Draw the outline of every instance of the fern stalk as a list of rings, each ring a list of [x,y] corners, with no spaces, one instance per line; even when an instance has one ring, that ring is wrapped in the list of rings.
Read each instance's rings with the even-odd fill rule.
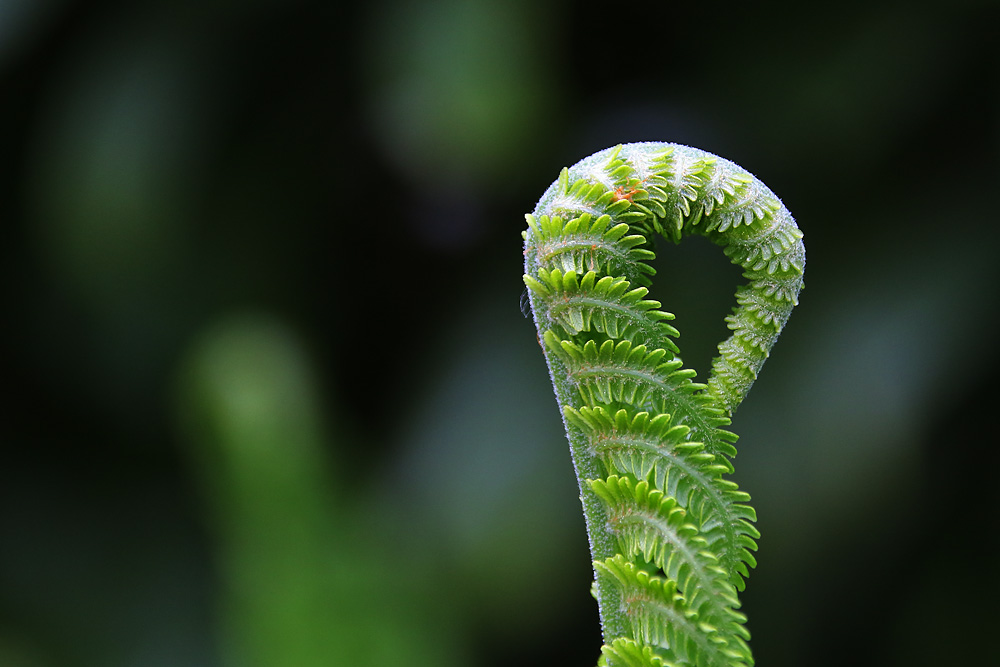
[[[756,178],[733,163],[697,149],[667,143],[639,143],[603,150],[564,170],[526,218],[524,282],[564,423],[579,484],[595,573],[595,587],[605,644],[599,664],[610,667],[679,665],[748,667],[754,663],[738,596],[755,562],[757,532],[748,496],[729,479],[737,436],[725,428],[756,378],[799,296],[805,263],[801,232],[780,200]],[[648,296],[656,234],[676,243],[691,233],[708,237],[741,269],[748,283],[736,291],[737,306],[726,320],[732,335],[721,343],[706,384],[694,383],[694,371],[682,367],[671,315]]]

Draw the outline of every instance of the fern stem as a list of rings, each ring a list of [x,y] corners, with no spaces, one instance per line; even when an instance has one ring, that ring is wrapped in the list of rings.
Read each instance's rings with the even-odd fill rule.
[[[558,403],[562,409],[588,532],[605,645],[601,665],[640,664],[753,665],[736,593],[755,564],[755,516],[744,493],[722,475],[732,472],[736,435],[723,429],[755,380],[798,299],[805,262],[802,235],[788,210],[768,188],[739,166],[698,149],[663,143],[640,143],[603,150],[562,171],[526,218],[524,279]],[[694,372],[681,367],[671,315],[647,296],[655,234],[676,243],[689,234],[701,234],[720,246],[749,282],[736,291],[737,306],[726,320],[733,335],[721,343],[706,384],[693,383]]]

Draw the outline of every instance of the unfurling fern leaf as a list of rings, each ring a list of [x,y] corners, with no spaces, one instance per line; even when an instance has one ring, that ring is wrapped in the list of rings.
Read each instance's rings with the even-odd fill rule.
[[[724,428],[757,376],[798,299],[805,262],[802,236],[789,212],[766,186],[735,164],[699,150],[673,144],[641,142],[604,150],[563,171],[526,218],[524,279],[558,401],[562,407],[590,539],[605,644],[598,664],[607,667],[751,666],[753,662],[738,594],[755,563],[756,516],[746,495],[729,479],[737,436]],[[733,335],[721,344],[706,385],[693,381],[694,371],[683,368],[674,338],[679,335],[659,302],[648,298],[654,234],[677,243],[689,234],[701,234],[720,246],[749,282],[736,290],[736,307],[726,321]]]

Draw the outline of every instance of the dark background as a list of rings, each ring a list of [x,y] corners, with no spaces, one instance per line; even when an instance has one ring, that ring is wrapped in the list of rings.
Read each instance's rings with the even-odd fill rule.
[[[561,168],[605,146],[636,140],[671,140],[718,153],[751,170],[783,198],[805,232],[809,266],[800,306],[732,428],[741,434],[735,479],[753,495],[763,538],[744,601],[758,665],[987,665],[997,622],[997,464],[996,229],[1000,143],[1000,66],[997,3],[984,1],[721,4],[426,1],[111,2],[0,0],[0,287],[4,304],[0,489],[0,666],[593,665],[600,643],[583,522],[561,424],[532,324],[519,309],[523,217]],[[739,276],[717,249],[694,240],[663,251],[654,296],[676,315],[686,361],[705,371]]]

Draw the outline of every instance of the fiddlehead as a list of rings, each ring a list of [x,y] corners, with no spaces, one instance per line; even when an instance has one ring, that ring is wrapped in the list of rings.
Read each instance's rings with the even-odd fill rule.
[[[755,562],[757,532],[748,496],[729,479],[737,436],[724,428],[757,376],[796,302],[801,287],[805,258],[802,236],[789,212],[766,186],[735,164],[699,150],[674,144],[640,143],[603,150],[563,171],[526,218],[524,280],[557,398],[562,409],[586,519],[605,643],[599,664],[610,666],[753,665],[738,594]],[[674,339],[679,334],[659,302],[648,298],[655,233],[677,243],[687,234],[701,234],[720,246],[749,282],[736,290],[737,305],[726,320],[733,335],[721,344],[706,384],[694,383],[694,370],[684,369]]]

